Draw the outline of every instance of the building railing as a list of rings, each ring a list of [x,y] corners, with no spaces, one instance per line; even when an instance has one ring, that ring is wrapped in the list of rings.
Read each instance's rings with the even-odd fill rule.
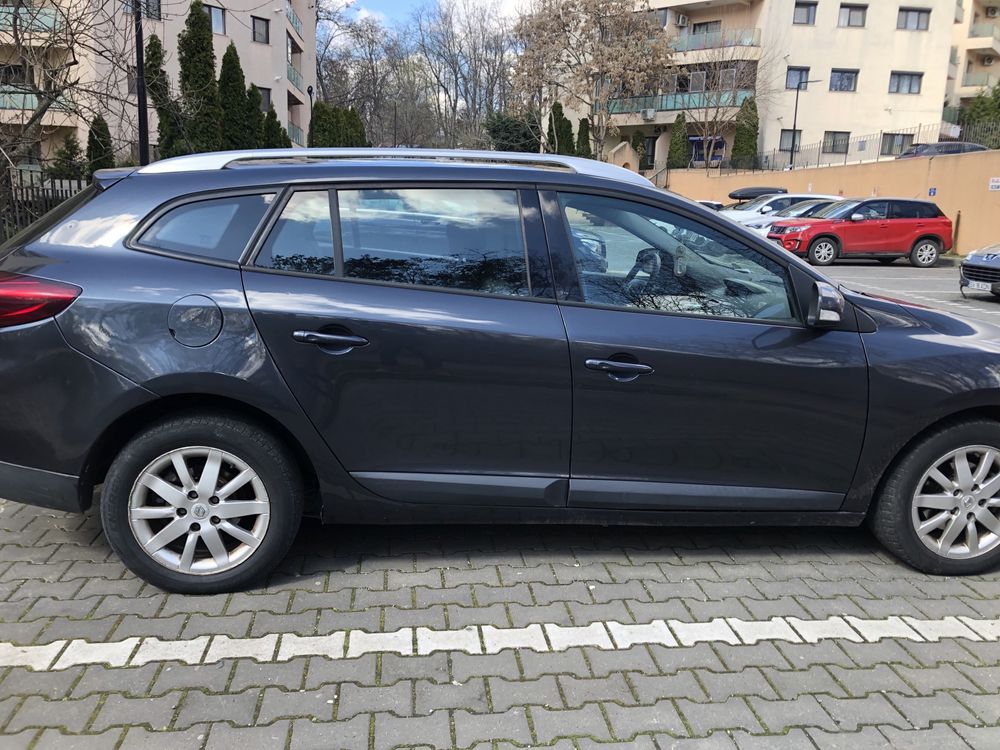
[[[23,110],[34,111],[38,106],[38,96],[34,93],[25,91],[15,86],[0,86],[0,110]],[[63,100],[57,100],[51,104],[50,110],[63,111],[68,109],[67,103]]]
[[[720,107],[738,107],[755,94],[752,90],[726,90],[718,91],[674,93],[617,99],[609,101],[609,114],[624,114],[640,112],[644,110],[667,111],[678,111],[704,109]]]
[[[291,63],[287,63],[287,79],[301,91],[305,90],[303,79],[301,74]]]
[[[15,17],[19,19],[19,25],[22,31],[41,32],[51,32],[57,30],[61,25],[61,16],[54,7],[17,7],[0,5],[0,33],[7,32],[13,28]]]
[[[992,37],[993,39],[1000,40],[1000,26],[992,23],[977,23],[970,26],[969,35],[970,38],[983,37]]]
[[[701,33],[690,33],[673,37],[669,42],[674,51],[680,53],[701,50],[734,47],[756,47],[761,45],[761,31],[758,27],[748,29],[727,29],[715,32]]]
[[[301,127],[290,122],[287,125],[287,130],[289,137],[293,143],[299,146],[305,146],[305,140],[304,133]]]
[[[984,87],[991,88],[999,81],[995,75],[982,71],[977,72],[969,72],[964,75],[963,80],[963,86],[968,87]]]
[[[291,3],[286,1],[285,8],[285,13],[288,20],[299,36],[304,38],[302,21],[300,20]]]

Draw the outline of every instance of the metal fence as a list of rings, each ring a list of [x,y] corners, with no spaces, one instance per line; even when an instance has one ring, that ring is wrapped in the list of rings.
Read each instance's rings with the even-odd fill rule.
[[[0,241],[4,241],[83,189],[88,185],[88,181],[80,179],[71,180],[51,179],[40,173],[16,170],[13,176],[12,199],[9,206],[4,206],[0,213]]]

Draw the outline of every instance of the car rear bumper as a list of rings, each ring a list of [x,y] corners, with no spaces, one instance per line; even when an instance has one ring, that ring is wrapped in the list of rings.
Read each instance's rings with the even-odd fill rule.
[[[78,512],[84,511],[79,492],[79,477],[4,462],[0,462],[0,497],[15,502],[63,511]]]

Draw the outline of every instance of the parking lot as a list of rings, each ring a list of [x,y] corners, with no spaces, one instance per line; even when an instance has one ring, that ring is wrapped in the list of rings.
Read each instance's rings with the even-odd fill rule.
[[[306,521],[292,553],[267,588],[231,595],[202,597],[167,595],[128,574],[103,540],[96,514],[73,516],[0,501],[0,748],[363,748],[586,748],[819,749],[1000,747],[1000,574],[953,579],[920,575],[887,555],[864,529],[723,529],[548,527],[323,528]],[[989,320],[1000,320],[1000,301],[961,299],[955,267],[920,270],[897,265],[835,265],[830,274],[853,288],[901,297]]]

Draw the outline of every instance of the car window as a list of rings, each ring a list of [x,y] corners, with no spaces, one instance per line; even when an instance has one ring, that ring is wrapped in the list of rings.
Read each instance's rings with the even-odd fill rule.
[[[559,198],[570,234],[585,233],[601,240],[607,256],[598,264],[574,242],[574,259],[585,303],[713,317],[794,321],[786,269],[776,261],[715,229],[669,211],[614,198],[573,193],[560,193]]]
[[[793,197],[784,197],[786,198],[777,199],[770,204],[775,212],[776,211],[784,210],[797,203],[801,200]]]
[[[856,200],[844,200],[834,202],[824,207],[813,215],[818,218],[837,219],[841,219],[850,215],[860,202]]]
[[[862,204],[855,209],[853,213],[861,214],[867,220],[871,220],[886,219],[888,211],[888,201],[871,201]]]
[[[918,204],[905,201],[892,201],[890,204],[890,218],[897,219],[914,219],[919,218],[918,209]]]
[[[913,203],[917,214],[917,218],[924,219],[930,219],[942,217],[942,213],[937,205],[930,203]]]
[[[156,220],[139,238],[138,243],[149,248],[235,262],[239,260],[252,236],[275,197],[274,193],[266,194],[231,196],[186,203],[168,211]]]
[[[259,253],[255,265],[280,270],[333,276],[336,272],[332,225],[330,196],[327,190],[293,192]]]
[[[507,295],[529,295],[526,253],[518,196],[515,190],[429,188],[339,190],[339,218],[343,245],[344,277],[377,281],[448,288]]]

